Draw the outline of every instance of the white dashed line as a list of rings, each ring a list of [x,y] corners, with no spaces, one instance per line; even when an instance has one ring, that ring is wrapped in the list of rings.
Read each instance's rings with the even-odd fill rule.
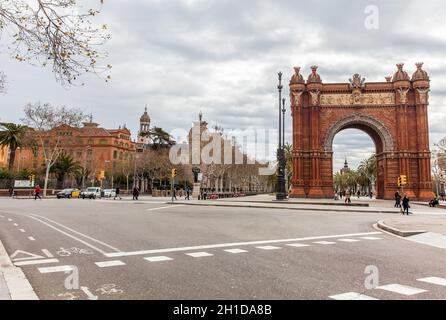
[[[167,248],[136,251],[126,252],[106,253],[105,256],[110,258],[113,257],[119,257],[141,255],[146,255],[155,254],[176,252],[196,250],[215,249],[220,248],[224,248],[256,245],[269,244],[288,243],[293,242],[312,241],[327,239],[332,239],[344,237],[366,236],[371,235],[375,235],[382,234],[382,232],[370,232],[368,233],[361,233],[349,234],[335,235],[323,236],[309,237],[288,239],[268,240],[255,241],[245,242],[225,243],[184,247]]]
[[[339,239],[336,241],[343,242],[351,243],[354,242],[358,242],[361,240],[353,239]]]
[[[295,247],[299,248],[300,247],[306,247],[310,246],[306,244],[295,243],[293,244],[287,244],[287,246]]]
[[[71,266],[65,265],[63,266],[52,267],[38,268],[38,271],[43,274],[50,273],[64,272],[73,271],[73,267]]]
[[[425,278],[417,279],[417,281],[433,284],[442,286],[446,286],[446,280],[445,278],[435,277],[429,277]]]
[[[33,260],[17,262],[14,262],[14,265],[19,266],[35,265],[40,264],[44,264],[57,263],[60,261],[57,259],[43,259],[39,260]]]
[[[388,284],[390,285],[386,285],[377,287],[377,289],[379,289],[396,293],[408,296],[414,295],[426,292],[428,291],[426,290],[412,287],[398,284]]]
[[[247,250],[239,249],[228,249],[223,251],[234,254],[244,253],[248,252]]]
[[[30,237],[27,238],[31,241],[35,241],[35,238],[30,236]]]
[[[314,242],[315,244],[326,245],[331,245],[335,244],[335,242],[323,241],[317,241],[319,242]]]
[[[157,262],[168,261],[175,260],[171,258],[166,256],[155,256],[153,257],[145,257],[144,259],[150,262]]]
[[[330,296],[329,298],[336,300],[379,300],[379,299],[362,294],[354,292],[347,292],[349,293],[345,293],[337,295]]]
[[[374,237],[361,237],[361,239],[368,240],[373,240],[371,241],[376,240],[382,240],[382,238]]]
[[[255,248],[258,248],[256,249],[267,250],[277,250],[281,249],[280,247],[272,246],[260,246]]]
[[[194,253],[187,253],[186,255],[190,256],[194,258],[209,257],[214,255],[206,252],[196,252]]]
[[[13,220],[9,218],[8,221],[12,222]]]
[[[25,233],[26,231],[27,230],[21,229],[19,229],[20,232]]]
[[[96,265],[101,268],[111,267],[118,266],[123,266],[127,264],[122,261],[118,260],[116,260],[112,261],[96,262],[95,263]]]
[[[6,218],[4,216],[0,215],[0,218]]]
[[[12,224],[17,227],[18,227],[18,224],[16,223]]]

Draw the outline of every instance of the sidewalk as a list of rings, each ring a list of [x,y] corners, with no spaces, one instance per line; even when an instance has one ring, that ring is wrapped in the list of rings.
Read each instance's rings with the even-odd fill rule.
[[[14,266],[11,261],[1,241],[0,242],[0,300],[38,300],[38,298],[29,282],[26,278],[23,272],[20,268]]]

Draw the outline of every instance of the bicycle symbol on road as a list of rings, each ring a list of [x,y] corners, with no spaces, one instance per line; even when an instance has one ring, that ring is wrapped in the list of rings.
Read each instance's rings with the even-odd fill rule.
[[[89,255],[93,254],[93,251],[89,249],[85,249],[74,247],[66,249],[67,248],[61,247],[60,246],[60,250],[56,253],[60,256],[67,257],[72,255],[73,254],[82,254]]]

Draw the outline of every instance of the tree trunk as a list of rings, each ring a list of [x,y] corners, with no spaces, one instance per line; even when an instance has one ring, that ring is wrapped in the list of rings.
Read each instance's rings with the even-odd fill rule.
[[[51,166],[47,163],[46,166],[45,179],[44,184],[43,197],[46,197],[47,193],[47,189],[49,176]]]
[[[8,165],[9,171],[12,171],[13,169],[15,157],[16,150],[12,149],[10,149],[10,157],[8,161]]]

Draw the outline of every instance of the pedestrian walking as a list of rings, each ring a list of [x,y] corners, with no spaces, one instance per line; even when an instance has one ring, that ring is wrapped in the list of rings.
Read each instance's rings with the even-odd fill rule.
[[[395,194],[395,203],[394,207],[399,208],[401,208],[401,196],[398,191]]]
[[[120,195],[120,189],[118,186],[115,190],[115,195],[114,199],[119,198],[120,201],[122,199]]]
[[[403,216],[404,214],[409,215],[410,201],[410,200],[405,194],[404,197],[402,201],[403,212]]]
[[[41,189],[40,185],[37,185],[35,188],[35,200],[37,200],[37,198],[42,199],[40,195],[41,191]]]
[[[177,200],[176,193],[176,188],[173,188],[173,199],[176,200]]]
[[[357,198],[360,199],[361,192],[358,190],[357,193]]]
[[[133,200],[138,200],[139,194],[139,189],[136,185],[133,189]]]
[[[185,200],[190,200],[190,188],[188,187],[186,187],[186,196]]]
[[[351,198],[350,191],[347,191],[345,194],[345,203],[346,203],[350,204],[351,202]]]

